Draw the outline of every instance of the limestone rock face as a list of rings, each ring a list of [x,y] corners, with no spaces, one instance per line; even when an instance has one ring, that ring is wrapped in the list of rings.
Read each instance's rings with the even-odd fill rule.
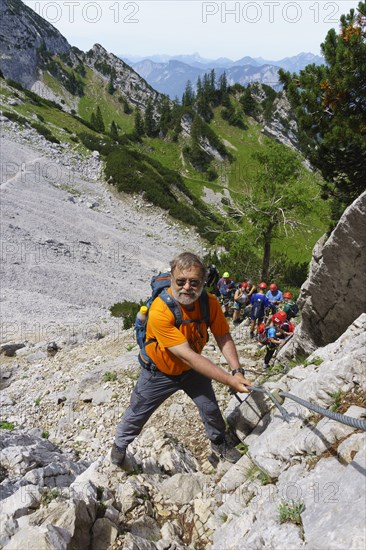
[[[19,0],[3,0],[0,4],[0,68],[5,76],[19,82],[29,89],[37,78],[39,67],[40,57],[39,48],[44,47],[51,53],[67,53],[71,47],[57,29]]]
[[[298,304],[302,312],[302,320],[295,332],[294,336],[286,346],[283,351],[278,354],[278,358],[289,358],[296,355],[312,353],[315,349],[335,341],[359,315],[366,311],[366,295],[362,286],[365,278],[366,260],[366,246],[365,242],[366,226],[366,192],[363,192],[345,211],[328,239],[324,235],[314,248],[310,269],[309,277],[302,287]]]
[[[274,105],[274,111],[270,121],[265,124],[262,131],[266,135],[287,146],[297,150],[299,149],[297,137],[297,125],[294,119],[291,115],[291,109],[289,101],[284,93],[283,96],[275,100]],[[284,120],[287,124],[285,125]]]
[[[108,53],[100,44],[95,44],[92,49],[87,52],[83,57],[85,63],[95,71],[98,71],[104,79],[108,78],[100,72],[100,66],[106,64],[114,68],[116,77],[115,78],[114,84],[122,95],[126,97],[129,101],[144,111],[146,107],[146,103],[150,99],[153,103],[159,99],[159,94],[138,74],[128,65],[112,53]]]

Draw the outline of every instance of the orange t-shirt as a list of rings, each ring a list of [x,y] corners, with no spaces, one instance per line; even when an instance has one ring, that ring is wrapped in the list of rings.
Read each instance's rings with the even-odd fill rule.
[[[201,353],[203,348],[207,341],[207,333],[205,323],[198,323],[202,336],[198,329],[197,323],[182,323],[178,329],[175,325],[175,319],[173,314],[167,305],[160,298],[156,298],[152,304],[149,311],[146,334],[146,342],[153,338],[156,340],[146,346],[146,352],[151,359],[156,365],[160,371],[170,375],[178,375],[190,368],[187,364],[178,358],[172,353],[167,348],[188,342],[191,348],[197,353]],[[214,336],[223,336],[229,332],[229,326],[225,318],[218,301],[214,295],[207,293],[209,299],[210,321],[210,329]],[[188,311],[181,307],[183,320],[194,319],[203,319],[200,310],[199,300],[196,300],[193,311]],[[171,288],[167,289],[171,295]]]

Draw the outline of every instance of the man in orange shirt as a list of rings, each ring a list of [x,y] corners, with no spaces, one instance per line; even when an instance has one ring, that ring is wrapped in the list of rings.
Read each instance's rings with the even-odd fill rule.
[[[159,297],[154,300],[149,311],[146,335],[146,352],[153,363],[142,369],[140,375],[132,394],[130,404],[116,430],[116,437],[111,453],[111,462],[122,467],[127,447],[141,431],[146,422],[157,408],[169,397],[181,388],[194,402],[198,408],[214,454],[231,462],[236,462],[241,455],[229,442],[225,433],[225,424],[216,400],[211,381],[215,380],[229,386],[236,392],[248,392],[250,383],[243,375],[235,345],[229,332],[229,327],[216,297],[208,293],[210,317],[210,329],[231,369],[231,374],[200,354],[208,339],[206,324],[202,321],[199,299],[204,287],[206,269],[199,257],[186,251],[171,261],[171,286],[168,291],[181,308],[183,321],[178,329],[175,325],[175,319],[171,310]]]

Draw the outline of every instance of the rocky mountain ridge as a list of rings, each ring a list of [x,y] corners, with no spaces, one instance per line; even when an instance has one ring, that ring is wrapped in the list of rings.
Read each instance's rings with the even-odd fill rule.
[[[40,50],[43,46],[52,54],[61,54],[69,52],[71,47],[67,41],[56,28],[19,0],[3,0],[0,4],[0,68],[5,76],[21,83],[29,89],[38,78],[40,62]]]
[[[81,67],[87,67],[93,72],[94,78],[90,77],[89,85],[95,86],[95,80],[108,80],[113,70],[115,75],[114,85],[123,98],[144,109],[148,99],[156,100],[160,95],[130,67],[120,59],[108,52],[100,44],[95,44],[92,49],[85,53],[78,49],[72,47],[56,28],[19,0],[2,0],[0,7],[0,34],[2,38],[0,45],[0,69],[5,77],[19,82],[25,87],[34,91],[43,97],[62,103],[64,110],[77,109],[77,105],[80,98],[80,90],[76,94],[66,83],[70,77],[75,79]],[[50,84],[49,78],[55,78],[57,86]],[[45,78],[44,73],[49,75]]]
[[[112,53],[108,53],[100,44],[96,44],[86,53],[70,46],[67,41],[55,28],[25,5],[19,0],[4,0],[1,5],[2,15],[0,31],[4,39],[0,45],[0,69],[5,77],[19,82],[42,97],[55,101],[67,112],[79,112],[79,107],[83,102],[82,117],[89,122],[93,113],[93,104],[106,108],[108,120],[111,112],[118,112],[118,117],[123,116],[124,109],[131,111],[131,106],[144,111],[148,102],[153,103],[155,111],[162,98],[160,94],[127,64]],[[297,149],[296,126],[285,98],[281,99],[276,102],[276,110],[272,120],[263,127],[265,134],[287,145]],[[240,67],[234,64],[227,74],[229,83],[239,82],[243,84],[259,80],[270,84],[278,81],[277,68],[267,65],[262,66],[258,60],[255,66]],[[175,73],[172,78],[169,70],[157,77],[162,82],[172,82],[175,87],[179,81],[183,91],[189,77],[185,64],[177,61],[170,61]],[[151,72],[151,62],[147,61],[141,69],[140,73],[149,80],[148,76]],[[123,121],[131,131],[130,121]],[[108,92],[109,84],[113,89],[112,95]],[[207,69],[195,69],[203,74]],[[245,75],[241,80],[240,71]],[[25,42],[25,35],[30,38]]]
[[[156,63],[166,63],[170,61],[178,61],[187,64],[191,66],[200,68],[204,67],[209,70],[213,68],[220,67],[242,66],[248,64],[253,66],[268,65],[272,65],[277,67],[281,67],[292,72],[299,70],[310,64],[320,64],[324,63],[324,57],[309,52],[304,52],[278,60],[258,58],[254,58],[250,56],[245,56],[235,61],[226,57],[222,57],[215,59],[202,58],[198,52],[192,54],[182,55],[167,55],[163,54],[159,55],[139,56],[119,55],[120,58],[129,60],[129,62],[136,63],[146,60],[150,60]]]
[[[278,69],[282,68],[291,72],[297,72],[309,64],[324,64],[323,58],[314,54],[301,52],[303,53],[276,61],[246,56],[236,61],[223,58],[215,60],[202,59],[199,54],[175,56],[151,56],[144,58],[136,59],[132,57],[120,55],[122,59],[131,59],[128,63],[159,92],[169,95],[172,100],[176,97],[181,98],[188,80],[195,86],[198,76],[202,77],[213,69],[218,79],[225,71],[229,85],[237,83],[245,86],[249,83],[258,82],[270,85],[277,90],[281,89],[278,77]]]
[[[88,66],[92,68],[106,79],[109,79],[109,74],[103,74],[101,68],[103,65],[115,70],[115,76],[113,80],[114,85],[126,99],[143,110],[145,110],[147,101],[150,99],[154,102],[159,99],[159,94],[129,66],[112,53],[108,53],[100,44],[95,44],[92,49],[82,56],[82,58]]]
[[[148,59],[132,64],[135,71],[151,84],[152,87],[162,93],[169,95],[172,100],[176,97],[181,98],[185,90],[187,82],[190,81],[194,89],[198,77],[202,77],[210,71],[210,68],[205,68],[193,67],[179,61],[173,60],[166,63],[156,63]],[[238,83],[244,86],[253,82],[260,82],[271,86],[276,89],[281,89],[278,77],[278,68],[270,65],[250,65],[248,64],[244,66],[220,67],[214,68],[217,79],[225,72],[228,84],[231,85]]]

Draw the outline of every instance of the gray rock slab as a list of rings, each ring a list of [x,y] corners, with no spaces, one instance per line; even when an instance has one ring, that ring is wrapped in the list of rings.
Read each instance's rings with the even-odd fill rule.
[[[35,468],[25,474],[23,478],[27,480],[31,483],[39,485],[42,487],[55,488],[59,488],[68,487],[73,482],[78,475],[86,469],[86,465],[85,460],[77,463],[67,460],[60,462],[52,462],[41,468]]]
[[[131,534],[137,536],[146,540],[147,541],[157,542],[161,537],[161,532],[158,524],[156,520],[149,516],[145,515],[139,518],[130,525],[130,530]]]
[[[255,392],[247,393],[238,394],[238,397],[242,400],[241,404],[236,398],[232,398],[224,414],[229,424],[235,431],[240,439],[244,439],[256,427],[259,422],[272,407],[272,402],[263,393]]]
[[[363,448],[358,452],[351,463],[344,467],[335,459],[321,460],[313,472],[300,485],[303,489],[306,508],[302,515],[305,537],[309,547],[315,550],[343,550],[348,547],[354,550],[363,550],[366,546],[366,501],[365,497],[366,491],[366,446],[364,441]]]
[[[53,500],[46,508],[42,508],[29,517],[30,525],[52,525],[60,528],[68,532],[70,536],[70,543],[71,547],[80,548],[88,548],[91,541],[90,533],[92,525],[92,517],[89,513],[87,505],[84,501],[75,499],[64,501],[57,501]]]
[[[35,510],[39,505],[41,498],[41,493],[38,487],[33,485],[28,485],[21,487],[14,493],[0,502],[0,514],[13,517],[15,519],[28,514]]]
[[[134,478],[129,478],[125,483],[119,484],[116,493],[116,498],[121,507],[121,511],[126,514],[144,502],[144,500],[148,495],[147,489],[141,482]]]
[[[66,530],[53,525],[48,525],[45,527],[31,526],[25,527],[16,533],[4,547],[7,550],[16,550],[28,548],[26,550],[56,550],[67,550],[70,548],[71,536]]]
[[[207,477],[199,473],[189,473],[191,474],[178,473],[167,479],[161,484],[160,493],[166,501],[179,506],[190,503],[197,495],[203,491],[205,483],[207,482]]]
[[[118,535],[118,530],[115,524],[114,524],[108,519],[106,517],[97,519],[93,525],[92,532],[92,539],[91,550],[107,550],[114,542]]]
[[[145,539],[137,535],[131,533],[127,533],[124,538],[123,543],[123,550],[158,550],[159,547],[153,542]]]

